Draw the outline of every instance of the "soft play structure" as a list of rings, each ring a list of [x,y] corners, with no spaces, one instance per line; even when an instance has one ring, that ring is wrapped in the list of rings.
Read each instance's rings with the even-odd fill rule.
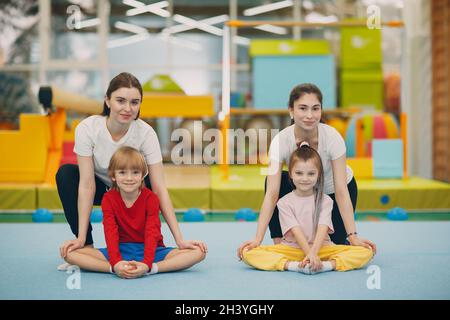
[[[67,163],[76,163],[76,156],[73,152],[75,127],[82,119],[71,120],[70,128],[66,128],[67,116],[65,111],[74,111],[81,115],[100,114],[103,108],[103,101],[92,99],[51,86],[52,87],[41,87],[39,91],[39,100],[47,111],[48,115],[30,114],[21,114],[19,118],[19,130],[0,130],[0,198],[0,212],[28,212],[40,208],[61,211],[61,206],[55,184],[55,176],[60,165]],[[187,118],[198,118],[214,115],[214,99],[212,95],[194,96],[187,96],[169,77],[162,75],[156,75],[144,84],[145,90],[140,111],[140,118],[182,117]],[[208,208],[209,200],[203,184],[199,183],[203,179],[193,178],[188,178],[186,183],[190,189],[194,189],[193,180],[204,196],[193,197],[191,192],[179,188],[170,182],[167,183],[172,189],[171,197],[175,198],[174,205],[184,207],[195,207]],[[184,203],[186,199],[199,200]],[[167,176],[178,176],[176,172]]]

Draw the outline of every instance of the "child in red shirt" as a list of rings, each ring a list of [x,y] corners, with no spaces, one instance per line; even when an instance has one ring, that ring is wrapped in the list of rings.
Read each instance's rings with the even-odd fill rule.
[[[112,157],[108,169],[108,173],[113,183],[111,190],[104,195],[102,205],[104,230],[107,247],[102,249],[86,248],[79,249],[68,253],[65,259],[70,264],[78,265],[81,269],[100,272],[112,272],[123,278],[136,278],[144,275],[185,269],[190,267],[204,259],[205,255],[201,248],[191,249],[178,249],[164,246],[159,217],[159,201],[157,195],[144,186],[144,179],[148,172],[147,166],[143,157],[136,149],[126,146],[118,149]]]

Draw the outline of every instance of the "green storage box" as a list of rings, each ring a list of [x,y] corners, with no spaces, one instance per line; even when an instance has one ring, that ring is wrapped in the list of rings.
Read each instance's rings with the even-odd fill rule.
[[[251,57],[260,56],[287,56],[310,55],[330,55],[330,46],[328,41],[319,39],[295,40],[272,40],[264,39],[262,40],[252,40],[250,46],[249,53]]]
[[[381,44],[382,38],[380,29],[369,29],[366,27],[341,27],[341,68],[348,69],[359,69],[380,68],[382,61],[382,48]]]
[[[383,101],[383,75],[381,69],[376,69],[374,70],[344,70],[341,72],[340,83],[340,96],[341,106],[344,108],[353,107],[357,107],[365,109],[382,110],[384,106]]]

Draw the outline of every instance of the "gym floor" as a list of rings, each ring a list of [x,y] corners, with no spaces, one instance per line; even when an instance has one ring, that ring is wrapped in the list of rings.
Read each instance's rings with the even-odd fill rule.
[[[185,239],[203,239],[207,244],[210,251],[203,262],[186,271],[155,275],[133,280],[123,280],[114,275],[82,271],[79,278],[80,289],[69,289],[67,285],[73,275],[55,269],[62,261],[57,250],[61,242],[72,237],[68,225],[64,223],[37,224],[33,223],[0,223],[0,260],[2,268],[0,275],[0,299],[61,299],[65,300],[96,299],[204,300],[209,299],[231,300],[264,299],[302,300],[315,299],[358,299],[366,300],[389,299],[450,299],[450,225],[450,221],[403,221],[358,221],[359,234],[377,243],[378,253],[364,269],[346,272],[329,272],[311,276],[289,272],[265,272],[252,269],[237,259],[236,248],[255,234],[256,222],[215,222],[179,223]],[[97,248],[105,245],[102,224],[94,224],[94,240]],[[163,222],[162,229],[166,244],[170,246],[174,244],[167,225]],[[373,287],[375,275],[379,275],[379,288]],[[267,235],[264,244],[271,244]]]

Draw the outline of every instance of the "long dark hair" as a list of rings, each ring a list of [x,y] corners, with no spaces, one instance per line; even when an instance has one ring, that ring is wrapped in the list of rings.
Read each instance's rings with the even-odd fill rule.
[[[122,72],[113,78],[110,82],[107,90],[105,95],[110,100],[112,92],[124,87],[127,88],[136,88],[139,92],[141,96],[142,101],[143,93],[142,86],[137,78],[131,74],[126,72]],[[107,105],[105,100],[103,106],[103,110],[102,115],[109,116],[110,110]],[[139,111],[137,115],[135,120],[139,118]]]
[[[316,85],[309,83],[304,83],[296,86],[292,89],[289,97],[288,108],[293,108],[294,106],[294,102],[306,94],[315,94],[320,103],[320,104],[322,108],[322,104],[323,96],[321,91]],[[293,119],[291,121],[291,125],[295,123]]]
[[[321,209],[321,205],[324,193],[324,172],[322,163],[321,158],[319,154],[314,148],[310,147],[307,143],[303,143],[291,154],[289,164],[289,173],[290,181],[294,189],[296,188],[293,182],[291,173],[294,166],[296,162],[301,161],[313,160],[318,170],[318,179],[316,184],[313,189],[314,191],[315,203],[315,207],[313,220],[314,224],[314,230],[317,230],[318,222]]]

